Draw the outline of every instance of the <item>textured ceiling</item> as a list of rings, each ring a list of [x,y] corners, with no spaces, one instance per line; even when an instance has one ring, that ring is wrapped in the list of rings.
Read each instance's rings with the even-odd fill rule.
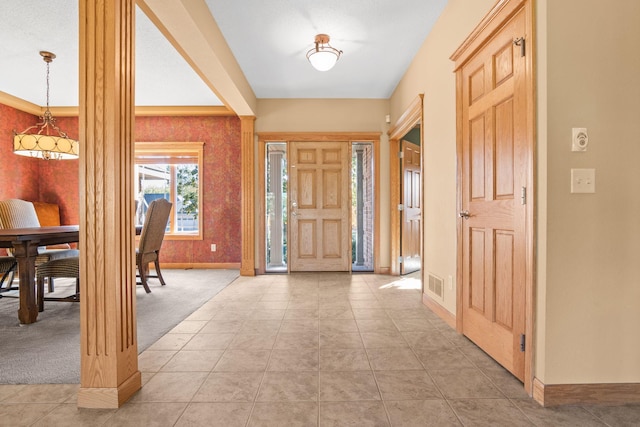
[[[305,0],[189,0],[205,1],[255,94],[259,98],[388,98],[397,84],[444,7],[447,0],[327,0],[320,2]],[[0,37],[3,55],[0,61],[0,90],[39,105],[45,104],[45,64],[38,53],[41,49],[52,51],[58,56],[51,65],[51,106],[74,106],[78,104],[78,2],[71,0],[1,0],[0,5]],[[138,9],[136,19],[136,105],[222,105],[220,101],[143,13]],[[304,55],[312,46],[316,33],[329,33],[333,46],[345,52],[332,71],[323,72],[314,71]]]
[[[50,64],[50,105],[55,106],[77,106],[79,93],[78,72],[78,2],[74,0],[0,0],[0,39],[2,43],[2,54],[0,70],[0,90],[38,105],[46,104],[46,66],[39,53],[42,49],[55,53],[58,57]],[[136,7],[136,104],[143,106],[186,105],[223,105],[140,9]]]
[[[325,0],[321,1],[301,0],[244,0],[240,1],[218,0],[205,0],[235,56],[258,98],[388,98],[396,86],[446,4],[446,0]],[[334,68],[326,72],[319,72],[312,68],[306,58],[306,52],[313,47],[314,36],[320,32],[331,36],[330,45],[345,52]]]

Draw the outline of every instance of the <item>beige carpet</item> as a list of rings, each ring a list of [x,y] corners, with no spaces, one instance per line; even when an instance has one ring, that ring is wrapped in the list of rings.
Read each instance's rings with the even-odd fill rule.
[[[45,311],[39,314],[38,321],[30,325],[20,325],[17,318],[18,299],[2,297],[0,301],[0,384],[18,384],[79,383],[80,356],[79,341],[79,304],[66,302],[45,302]],[[146,294],[140,285],[137,289],[138,351],[143,351],[237,278],[239,274],[237,270],[162,270],[167,286],[160,286],[158,279],[150,279],[151,294]],[[56,282],[56,294],[64,295],[73,292],[73,281],[59,278]]]

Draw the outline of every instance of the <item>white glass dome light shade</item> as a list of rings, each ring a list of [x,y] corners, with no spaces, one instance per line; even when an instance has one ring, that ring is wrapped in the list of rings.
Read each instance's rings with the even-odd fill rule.
[[[320,50],[316,51],[314,50],[309,56],[308,58],[311,64],[316,70],[321,71],[327,71],[331,69],[337,63],[338,56],[335,52],[328,50]]]
[[[328,71],[334,66],[342,53],[343,52],[328,45],[329,40],[329,36],[324,34],[320,34],[315,37],[315,47],[308,51],[306,57],[314,68],[319,71]]]

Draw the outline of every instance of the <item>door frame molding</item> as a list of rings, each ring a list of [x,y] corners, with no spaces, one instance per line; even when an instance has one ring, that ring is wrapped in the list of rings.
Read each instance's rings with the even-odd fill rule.
[[[535,126],[536,122],[535,61],[535,45],[536,41],[533,12],[534,0],[499,0],[452,55],[450,59],[455,62],[456,82],[456,134],[457,202],[456,211],[462,211],[462,190],[460,185],[462,176],[462,108],[461,75],[458,71],[492,36],[518,12],[524,11],[526,31],[525,36],[526,45],[525,68],[527,74],[526,83],[526,136],[530,143],[530,150],[527,162],[528,169],[526,186],[527,190],[526,224],[525,297],[525,356],[524,389],[531,396],[533,392],[535,342],[534,338],[535,310],[535,255],[536,231],[535,224],[536,140]],[[456,330],[462,334],[463,316],[463,291],[462,250],[463,229],[462,218],[457,218],[457,263],[456,282],[461,286],[457,286],[456,313]]]
[[[389,137],[390,169],[390,229],[391,259],[390,263],[391,269],[391,275],[400,275],[400,264],[398,260],[401,250],[400,228],[401,222],[401,216],[397,208],[400,203],[401,196],[400,185],[400,170],[397,157],[400,150],[400,142],[403,137],[419,123],[423,122],[423,102],[424,94],[418,94],[388,132]],[[424,249],[423,245],[424,239],[421,235],[421,270],[424,266]],[[421,147],[424,141],[423,134],[423,127],[421,127],[420,133]],[[421,191],[421,205],[424,209],[424,191]],[[421,160],[421,170],[423,163]]]
[[[258,253],[257,274],[266,274],[266,228],[265,215],[266,211],[265,202],[266,189],[265,184],[265,159],[267,143],[286,143],[288,148],[290,142],[343,142],[351,144],[355,142],[369,142],[373,143],[374,158],[374,248],[380,248],[380,142],[381,132],[260,132],[258,134],[258,199],[257,204],[258,208],[257,235]],[[380,274],[380,250],[374,250],[374,273]]]

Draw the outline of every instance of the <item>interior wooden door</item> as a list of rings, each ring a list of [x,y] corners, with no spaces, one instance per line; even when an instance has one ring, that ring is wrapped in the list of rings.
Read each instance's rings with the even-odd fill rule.
[[[346,142],[292,142],[289,146],[290,165],[289,170],[289,214],[290,231],[289,238],[290,272],[308,271],[350,271],[351,260],[350,211],[351,190],[350,179],[350,144]]]
[[[525,33],[525,11],[517,13],[495,34],[458,70],[459,98],[462,117],[461,163],[462,279],[462,332],[517,377],[523,381],[525,364],[521,341],[524,337],[525,323],[527,244],[526,191],[529,160],[532,144],[527,132],[527,78],[524,46],[521,38]]]
[[[402,142],[402,190],[401,192],[403,209],[401,212],[401,274],[406,274],[417,271],[421,269],[421,202],[422,198],[421,165],[421,156],[420,145],[404,140]]]

